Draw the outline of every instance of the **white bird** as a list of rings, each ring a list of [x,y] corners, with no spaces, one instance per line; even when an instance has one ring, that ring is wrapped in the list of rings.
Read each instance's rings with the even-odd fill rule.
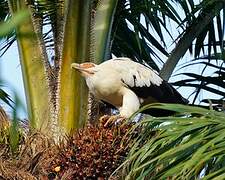
[[[91,93],[98,99],[106,102],[112,105],[118,109],[121,117],[128,118],[139,109],[141,105],[154,102],[171,103],[176,103],[187,104],[188,101],[181,96],[169,83],[165,81],[153,70],[151,68],[133,61],[128,58],[121,57],[108,60],[98,65],[90,62],[82,63],[83,64],[72,63],[71,67],[79,71],[86,81],[86,83]]]

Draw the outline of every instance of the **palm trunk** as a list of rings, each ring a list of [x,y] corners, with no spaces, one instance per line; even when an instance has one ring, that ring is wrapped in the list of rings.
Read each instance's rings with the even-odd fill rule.
[[[46,53],[43,47],[40,35],[35,30],[34,26],[32,22],[32,13],[30,10],[30,16],[29,20],[22,25],[16,29],[17,40],[20,59],[25,90],[29,120],[30,120],[30,125],[34,128],[40,129],[42,131],[49,134],[49,129],[53,131],[52,121],[51,116],[52,108],[50,100],[50,92],[48,82],[46,62]],[[27,9],[27,7],[24,0],[10,0],[8,1],[12,15],[19,10]]]
[[[90,38],[91,6],[91,1],[87,0],[80,0],[72,1],[74,0],[69,0],[66,5],[66,21],[64,35],[64,41],[62,58],[60,75],[59,98],[59,117],[60,123],[64,128],[64,132],[68,133],[72,130],[81,127],[85,124],[87,117],[87,113],[88,91],[84,79],[82,79],[78,73],[74,72],[71,68],[71,64],[74,62],[80,63],[89,60],[90,50]]]

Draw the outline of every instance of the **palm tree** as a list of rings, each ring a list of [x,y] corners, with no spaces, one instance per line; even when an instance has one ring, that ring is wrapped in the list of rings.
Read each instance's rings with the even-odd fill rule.
[[[198,62],[207,67],[212,66],[217,68],[215,77],[205,77],[201,74],[184,74],[192,78],[177,82],[175,85],[183,85],[196,87],[199,93],[202,88],[224,96],[224,91],[207,86],[209,84],[214,84],[224,88],[224,68],[213,63],[214,59],[224,61],[224,0],[204,0],[197,4],[192,0],[185,1],[153,0],[99,0],[94,1],[86,0],[69,0],[61,1],[36,0],[32,1],[18,0],[1,0],[1,6],[5,8],[1,13],[1,21],[7,15],[9,6],[11,16],[15,16],[19,10],[26,11],[28,18],[24,24],[16,27],[15,33],[8,37],[7,42],[3,48],[7,49],[16,35],[23,74],[28,107],[29,117],[32,127],[51,134],[57,140],[61,135],[85,124],[87,115],[88,93],[83,81],[79,76],[70,70],[70,64],[74,62],[82,62],[88,60],[98,63],[110,57],[112,53],[117,56],[127,56],[136,61],[147,63],[161,74],[164,79],[168,80],[181,58],[188,50],[194,54],[194,58],[202,61],[190,61],[192,66]],[[212,110],[174,105],[160,105],[156,104],[145,108],[165,108],[177,111],[178,115],[174,117],[149,118],[139,124],[144,128],[130,152],[129,159],[123,164],[127,169],[127,177],[152,178],[170,177],[179,178],[195,178],[204,177],[209,179],[215,176],[222,177],[224,169],[224,137],[223,133],[224,125],[224,114]],[[179,36],[174,37],[169,26],[169,22],[178,27]],[[174,42],[175,46],[171,52],[168,51],[168,36]],[[185,17],[183,19],[176,10],[179,6]],[[159,63],[164,64],[161,69]],[[194,84],[197,80],[201,84]],[[48,56],[53,53],[50,59]],[[163,59],[167,59],[165,63]]]
[[[146,10],[146,17],[151,15],[149,8],[149,4],[137,6],[139,3],[135,1],[129,1],[122,0],[117,2],[117,0],[85,1],[42,1],[36,0],[27,2],[23,0],[16,1],[12,0],[2,0],[1,5],[5,10],[2,16],[7,17],[8,6],[12,17],[19,11],[23,11],[28,10],[29,16],[28,20],[22,25],[18,26],[13,34],[6,39],[6,43],[1,50],[6,50],[16,37],[18,46],[27,100],[27,106],[29,118],[31,126],[49,134],[49,131],[57,137],[62,133],[67,133],[76,128],[84,125],[87,117],[88,92],[83,80],[76,74],[70,70],[70,63],[75,62],[92,61],[98,63],[110,57],[110,51],[116,55],[120,55],[132,57],[136,61],[145,61],[152,65],[155,69],[159,69],[148,51],[153,52],[145,38],[157,48],[165,55],[169,55],[161,44],[156,40],[140,22],[140,13]],[[171,18],[177,22],[179,18],[172,6],[165,12],[161,8],[161,13],[164,17]],[[160,23],[165,26],[164,20],[158,21],[156,15],[151,22],[154,23],[154,28],[163,42],[163,38]],[[131,31],[126,22],[128,20],[134,24],[135,31]],[[124,46],[124,32],[130,36],[126,44]],[[141,33],[142,39],[137,35]],[[156,14],[158,9],[154,8]],[[156,58],[157,54],[152,53]],[[167,1],[166,4],[171,5]],[[50,54],[54,54],[49,58]]]
[[[32,127],[37,128],[46,133],[51,133],[57,140],[61,134],[67,133],[78,127],[84,126],[87,116],[88,92],[82,79],[76,74],[70,70],[70,64],[74,62],[82,62],[88,60],[98,63],[110,57],[111,53],[117,56],[127,56],[136,61],[147,63],[161,74],[164,79],[168,80],[174,70],[176,65],[187,51],[194,52],[195,59],[202,56],[201,50],[205,50],[206,47],[207,60],[224,55],[224,39],[223,35],[224,29],[224,22],[223,18],[224,10],[224,1],[220,0],[215,1],[205,0],[196,5],[192,0],[185,1],[153,0],[100,0],[102,1],[78,0],[53,1],[43,0],[28,1],[20,0],[9,0],[8,3],[12,17],[20,10],[28,9],[29,19],[22,25],[17,27],[15,32],[18,46],[23,74],[28,107],[29,117]],[[169,27],[169,22],[178,27],[179,36],[173,37],[172,31]],[[166,39],[168,36],[175,45],[174,49],[170,53],[168,50],[169,45]],[[176,6],[180,8],[184,15],[183,19],[176,10]],[[13,38],[11,35],[5,47],[7,48]],[[216,72],[220,76],[225,74],[220,71]],[[197,80],[203,80],[201,78],[191,75]],[[189,114],[195,112],[201,110],[190,110]],[[8,1],[2,0],[1,3],[5,5]],[[141,165],[136,172],[143,170]],[[169,145],[169,147],[173,147],[177,142]],[[209,62],[202,64],[210,66]],[[154,161],[152,165],[159,165]],[[53,54],[50,58],[48,57],[52,52]],[[200,89],[205,86],[198,86]],[[214,35],[218,33],[218,38]],[[181,85],[180,81],[176,85]],[[216,84],[222,86],[220,82]],[[155,127],[159,127],[156,122]],[[164,65],[164,59],[167,59]],[[159,64],[163,65],[162,69]],[[217,23],[213,23],[215,19]]]
[[[83,126],[87,118],[87,114],[88,92],[83,80],[78,75],[71,71],[70,66],[72,62],[80,62],[89,60],[96,62],[100,61],[107,53],[105,50],[109,40],[109,31],[111,24],[113,15],[117,2],[116,0],[110,1],[93,2],[88,0],[84,1],[33,1],[27,2],[23,0],[17,1],[1,1],[2,7],[6,7],[7,2],[12,17],[19,11],[24,11],[28,10],[29,18],[23,25],[17,26],[15,33],[19,51],[27,100],[29,118],[31,126],[58,138],[61,133],[68,133],[74,129]],[[13,35],[8,39],[8,43],[2,48],[6,48],[12,43]],[[100,44],[94,45],[93,36],[99,39]],[[49,60],[48,56],[51,50],[54,54]],[[95,29],[100,26],[104,28]]]

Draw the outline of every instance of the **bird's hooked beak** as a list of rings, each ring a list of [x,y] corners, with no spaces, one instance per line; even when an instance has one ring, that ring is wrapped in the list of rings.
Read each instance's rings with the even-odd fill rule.
[[[74,68],[76,70],[80,72],[81,72],[81,74],[85,76],[86,75],[90,75],[94,74],[93,70],[89,68],[93,67],[94,66],[85,65],[85,63],[80,64],[76,63],[72,63],[71,66],[72,70]]]
[[[84,69],[80,67],[80,64],[76,63],[72,63],[71,66],[72,70],[73,68],[77,70],[81,70]]]

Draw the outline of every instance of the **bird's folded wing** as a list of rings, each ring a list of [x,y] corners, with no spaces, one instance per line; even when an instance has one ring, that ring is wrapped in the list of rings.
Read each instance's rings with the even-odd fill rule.
[[[188,101],[180,95],[180,93],[170,84],[162,79],[155,71],[150,68],[143,65],[135,62],[128,59],[117,60],[119,61],[116,63],[119,67],[119,71],[121,78],[122,83],[136,93],[138,97],[143,98],[145,99],[150,97],[154,99],[159,102],[168,103],[180,103],[184,104],[188,103]]]
[[[153,70],[149,67],[147,67],[143,65],[130,60],[128,58],[124,59],[118,59],[115,64],[117,67],[119,75],[120,74],[122,82],[130,87],[145,87],[143,86],[149,87],[153,84],[159,86],[163,81],[163,79]]]

